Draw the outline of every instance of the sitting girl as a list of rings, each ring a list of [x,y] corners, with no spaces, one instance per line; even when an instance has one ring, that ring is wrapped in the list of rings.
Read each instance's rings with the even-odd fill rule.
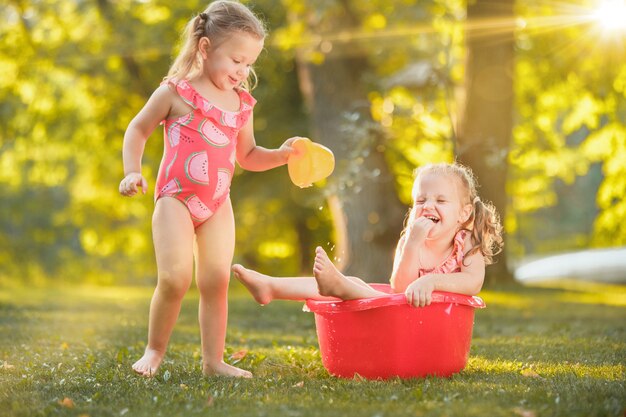
[[[503,244],[502,229],[494,205],[483,202],[477,195],[475,179],[470,169],[457,163],[451,164],[442,163],[423,166],[417,170],[412,194],[414,203],[408,215],[407,224],[398,242],[390,284],[395,293],[405,292],[408,303],[416,307],[430,305],[433,291],[443,291],[475,296],[482,289],[485,273],[485,265],[492,263],[493,256],[500,252]],[[321,300],[338,298],[344,300],[373,297],[385,295],[358,278],[343,275],[333,264],[322,247],[317,247],[313,271],[314,277],[281,278],[268,276],[235,264],[232,269],[235,275],[249,290],[257,302],[263,305],[275,299],[298,300],[312,299]]]

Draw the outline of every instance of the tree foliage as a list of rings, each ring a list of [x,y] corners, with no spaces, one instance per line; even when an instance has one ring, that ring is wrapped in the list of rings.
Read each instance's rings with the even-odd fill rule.
[[[551,252],[593,246],[600,247],[626,245],[626,229],[623,222],[626,211],[626,99],[626,39],[623,32],[611,32],[602,28],[601,23],[587,18],[594,13],[595,2],[584,2],[575,10],[561,6],[535,5],[518,2],[517,12],[520,17],[517,38],[516,67],[515,71],[517,120],[514,130],[514,144],[509,157],[512,173],[508,190],[512,199],[512,211],[507,220],[507,231],[517,237],[511,241],[514,253],[520,256],[530,252]]]
[[[6,75],[0,82],[1,133],[0,182],[3,186],[0,244],[3,273],[29,280],[48,277],[103,282],[140,282],[153,279],[155,270],[151,243],[150,220],[152,210],[151,187],[144,198],[123,199],[116,190],[122,176],[121,153],[122,137],[128,123],[145,102],[167,71],[182,27],[191,16],[206,6],[205,2],[189,2],[175,9],[166,1],[136,2],[80,2],[64,0],[36,2],[15,1],[0,7],[0,14],[6,23],[0,26],[0,65]],[[328,222],[318,208],[302,197],[292,205],[286,171],[257,176],[239,172],[232,198],[242,201],[245,212],[237,211],[238,220],[246,226],[238,236],[238,255],[259,265],[274,265],[277,259],[288,264],[283,269],[299,272],[298,258],[290,256],[301,251],[298,245],[307,245],[307,252],[328,236]],[[258,142],[270,148],[296,133],[305,134],[293,63],[279,56],[274,59],[262,59],[269,69],[260,71],[261,79],[269,79],[254,95],[267,96],[258,107],[256,122]],[[162,132],[158,128],[148,142],[143,161],[144,173],[153,187],[162,152]],[[296,220],[300,223],[301,233],[283,234]],[[306,231],[311,241],[299,242]],[[267,181],[283,186],[267,187]],[[267,3],[267,10],[279,10]]]
[[[452,160],[451,74],[459,72],[452,56],[457,49],[450,40],[458,26],[450,22],[463,11],[460,3],[452,1],[406,2],[375,1],[371,2],[343,1],[312,2],[308,1],[283,2],[291,10],[289,24],[279,30],[276,39],[279,46],[297,57],[300,73],[300,86],[311,113],[312,131],[318,139],[334,150],[338,159],[337,170],[330,182],[329,192],[339,201],[339,209],[333,210],[340,257],[348,257],[346,272],[368,279],[385,280],[389,277],[394,249],[400,233],[406,206],[399,204],[397,193],[405,204],[410,204],[409,192],[413,170],[421,161]],[[421,74],[414,74],[416,66]]]
[[[121,149],[124,129],[167,72],[181,30],[188,19],[207,5],[204,1],[193,0],[174,5],[163,0],[137,1],[11,0],[0,5],[0,168],[0,278],[17,277],[27,282],[47,278],[108,282],[142,282],[155,279],[150,228],[153,188],[142,198],[124,199],[116,189],[122,176]],[[293,135],[310,136],[331,146],[342,158],[326,187],[301,190],[291,185],[284,167],[263,174],[237,171],[232,191],[237,224],[237,260],[269,273],[294,275],[309,267],[314,246],[321,245],[332,251],[338,238],[325,197],[341,188],[355,193],[361,183],[387,177],[395,207],[410,204],[409,192],[413,168],[425,162],[451,160],[459,153],[456,131],[461,110],[457,102],[464,92],[467,3],[459,0],[356,1],[260,0],[248,3],[266,19],[271,33],[257,67],[261,82],[253,93],[259,100],[254,116],[258,144],[272,148]],[[626,59],[624,34],[603,32],[594,21],[571,17],[571,10],[557,5],[517,2],[514,79],[515,117],[506,190],[510,204],[506,221],[509,251],[516,257],[568,248],[626,244]],[[318,119],[310,102],[312,95],[303,70],[319,69],[337,59],[358,78],[358,100],[331,122]],[[149,140],[144,158],[144,173],[153,187],[162,152],[162,132],[158,128]],[[364,219],[387,231],[385,209],[363,207]],[[343,151],[339,148],[356,142],[339,140],[353,135],[365,141]],[[325,85],[333,95],[332,70],[325,69]],[[591,0],[580,3],[581,14],[593,12]],[[337,132],[337,136],[315,137],[315,132]],[[378,154],[375,167],[365,161]]]

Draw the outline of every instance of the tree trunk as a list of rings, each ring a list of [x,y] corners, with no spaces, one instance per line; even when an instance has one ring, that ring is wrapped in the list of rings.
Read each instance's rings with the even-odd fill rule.
[[[301,88],[310,110],[312,139],[330,148],[336,156],[336,168],[329,184],[332,194],[328,199],[333,218],[336,235],[335,262],[343,272],[371,282],[386,282],[390,277],[395,247],[401,231],[405,208],[398,199],[395,189],[394,179],[387,166],[384,157],[384,145],[380,134],[369,115],[369,103],[362,75],[367,67],[366,61],[359,56],[328,55],[322,64],[316,65],[301,59],[298,63]]]
[[[463,107],[465,111],[459,122],[457,153],[460,162],[472,168],[480,185],[479,192],[483,200],[493,202],[504,222],[508,201],[506,191],[506,185],[508,166],[507,160],[512,136],[513,114],[513,31],[514,27],[513,0],[502,0],[496,3],[483,0],[479,0],[468,6],[468,29],[467,33],[468,53],[466,69],[466,99]],[[487,268],[487,282],[513,281],[513,277],[507,266],[506,249],[497,257],[496,264]]]

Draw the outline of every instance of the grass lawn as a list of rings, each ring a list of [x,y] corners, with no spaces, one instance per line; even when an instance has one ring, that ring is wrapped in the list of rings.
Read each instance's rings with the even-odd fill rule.
[[[626,404],[626,287],[583,283],[573,287],[495,288],[481,293],[488,307],[476,312],[473,342],[467,368],[450,378],[377,381],[337,379],[328,375],[319,359],[313,314],[302,312],[302,303],[276,302],[264,307],[257,306],[238,283],[232,283],[226,360],[252,371],[256,377],[250,380],[206,378],[201,375],[196,293],[192,291],[187,296],[171,342],[167,358],[156,378],[146,379],[135,376],[129,366],[142,354],[146,338],[147,314],[152,288],[48,288],[0,290],[0,416],[428,416],[625,416]]]

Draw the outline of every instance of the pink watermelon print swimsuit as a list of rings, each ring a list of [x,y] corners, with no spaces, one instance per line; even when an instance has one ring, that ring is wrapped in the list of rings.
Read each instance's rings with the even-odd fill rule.
[[[433,273],[438,274],[446,274],[460,271],[465,254],[464,249],[466,236],[468,232],[467,230],[460,230],[455,234],[453,245],[453,249],[449,256],[437,267],[430,269],[425,269],[419,268],[418,277]]]
[[[184,203],[189,210],[193,223],[196,228],[213,215],[228,197],[235,164],[235,149],[238,132],[245,125],[251,114],[256,100],[246,91],[238,90],[240,101],[240,109],[235,112],[221,110],[201,95],[185,80],[176,82],[166,81],[176,88],[177,94],[193,109],[190,113],[175,119],[164,119],[164,153],[161,163],[156,184],[155,201],[164,196],[173,197]]]

